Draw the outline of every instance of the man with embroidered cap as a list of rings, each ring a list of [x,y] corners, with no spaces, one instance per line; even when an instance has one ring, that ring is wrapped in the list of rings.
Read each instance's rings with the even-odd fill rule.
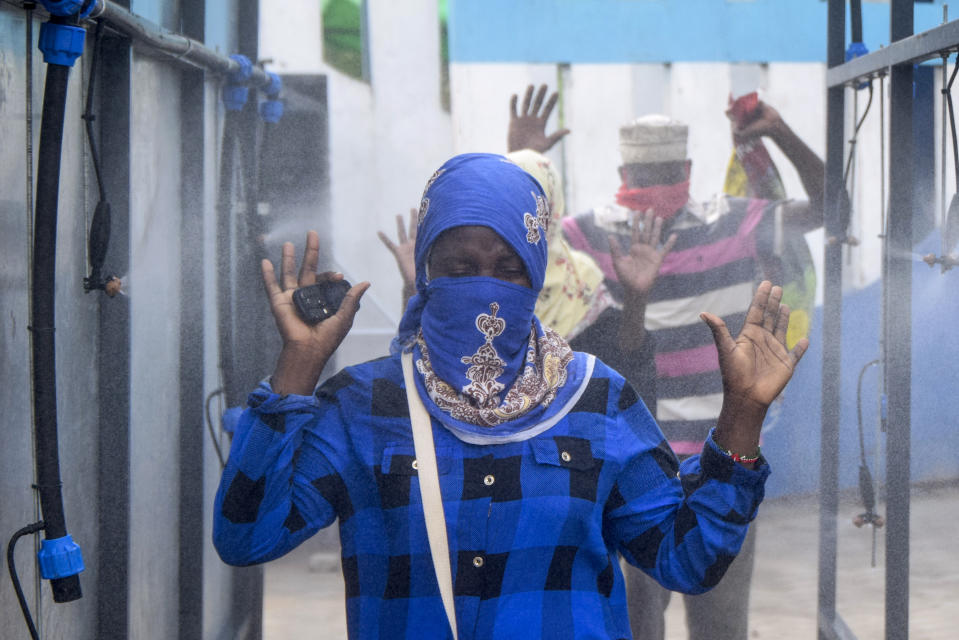
[[[500,155],[468,154],[449,159],[429,180],[420,206],[415,251],[416,285],[390,356],[344,369],[316,387],[322,368],[347,334],[368,282],[352,287],[335,316],[311,326],[294,312],[292,292],[317,281],[342,278],[340,274],[316,274],[319,238],[311,231],[298,276],[293,245],[284,244],[279,282],[269,261],[263,263],[264,285],[283,345],[273,376],[252,393],[237,428],[215,501],[213,541],[223,561],[242,566],[277,558],[338,519],[350,638],[566,639],[630,637],[619,553],[669,589],[692,593],[712,588],[737,552],[761,500],[769,466],[756,450],[763,413],[787,382],[809,342],[787,351],[784,344],[789,309],[780,304],[781,288],[760,284],[738,338],[733,338],[717,315],[701,314],[717,343],[727,392],[723,411],[699,452],[680,465],[650,414],[625,379],[593,356],[575,351],[533,314],[546,269],[548,208],[540,183]]]
[[[763,277],[763,265],[773,261],[780,251],[784,234],[802,234],[823,225],[824,167],[822,162],[769,105],[759,101],[754,119],[746,127],[733,127],[736,140],[772,139],[796,168],[808,199],[803,201],[717,197],[703,204],[689,197],[690,160],[687,155],[688,125],[659,114],[641,117],[620,127],[621,185],[612,204],[564,221],[564,231],[572,246],[591,254],[602,266],[620,249],[610,236],[623,237],[635,221],[637,212],[650,212],[663,221],[663,233],[677,237],[672,252],[665,257],[657,275],[645,292],[646,311],[645,326],[655,351],[656,383],[656,418],[672,448],[682,459],[698,452],[721,413],[724,401],[720,362],[709,331],[704,331],[698,315],[703,308],[713,310],[735,334],[746,318],[756,281]],[[748,601],[756,534],[752,532],[720,585],[707,594],[684,598],[690,639],[746,640],[748,628]],[[627,588],[633,636],[645,640],[661,640],[665,634],[663,613],[671,594],[639,571],[627,571]],[[614,296],[621,297],[624,291],[614,270],[606,268],[606,282]]]

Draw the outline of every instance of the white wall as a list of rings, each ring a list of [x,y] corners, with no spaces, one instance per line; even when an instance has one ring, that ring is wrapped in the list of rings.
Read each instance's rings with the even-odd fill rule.
[[[825,151],[825,67],[817,63],[730,64],[726,63],[677,63],[669,65],[577,64],[563,72],[563,122],[560,126],[558,106],[548,129],[566,126],[573,132],[548,154],[565,169],[568,212],[576,213],[612,199],[618,184],[618,126],[640,115],[658,110],[690,124],[689,155],[693,162],[691,193],[703,200],[720,191],[731,147],[728,121],[723,113],[729,93],[740,94],[757,87],[766,101],[778,110],[788,124],[821,158]],[[484,64],[453,64],[451,72],[455,148],[457,152],[476,150],[504,151],[509,95],[524,90],[527,83],[548,83],[551,89],[558,86],[556,65]],[[860,132],[857,153],[858,171],[853,197],[853,233],[861,242],[859,247],[846,250],[849,255],[843,270],[848,285],[859,288],[877,280],[880,270],[880,189],[881,185],[878,86],[876,82],[874,106]],[[797,173],[773,142],[766,144],[782,174],[789,195],[802,199],[803,189]],[[817,230],[806,237],[821,275],[823,233]],[[849,117],[848,132],[852,131],[852,90],[847,91]],[[865,92],[861,92],[859,110],[865,109]],[[947,156],[947,171],[951,171],[951,156]],[[947,199],[954,192],[947,187]]]
[[[732,64],[728,63],[618,64],[587,64],[453,63],[450,69],[451,115],[438,108],[438,31],[435,3],[430,0],[396,3],[385,0],[368,1],[371,84],[360,82],[326,68],[313,44],[298,50],[285,46],[292,41],[304,41],[303,34],[291,38],[289,28],[315,32],[314,41],[321,41],[319,19],[307,10],[299,20],[294,11],[281,26],[278,14],[265,17],[261,45],[264,57],[275,59],[276,70],[305,68],[329,74],[332,192],[336,258],[350,278],[372,280],[366,308],[360,316],[353,342],[368,341],[375,350],[381,332],[399,317],[399,282],[391,259],[373,235],[378,228],[395,234],[393,216],[416,204],[426,176],[450,154],[476,151],[505,153],[510,94],[523,92],[528,84],[564,87],[549,129],[565,126],[573,131],[548,154],[565,172],[568,213],[577,213],[611,200],[618,186],[618,126],[640,115],[658,111],[690,123],[689,155],[693,162],[691,193],[704,200],[721,190],[731,145],[725,109],[729,93],[738,95],[755,88],[821,158],[825,149],[825,67],[819,63]],[[862,244],[849,250],[844,270],[847,285],[859,288],[878,279],[880,271],[881,180],[878,107],[876,103],[859,136],[852,232]],[[767,144],[791,197],[805,197],[799,177],[773,142]],[[823,234],[819,230],[806,236],[821,275]],[[848,93],[849,133],[852,129],[852,93]]]
[[[370,83],[355,80],[325,65],[316,43],[322,42],[322,26],[317,3],[294,2],[298,9],[283,13],[264,11],[260,37],[261,57],[273,59],[271,69],[277,72],[324,73],[328,75],[332,218],[334,260],[350,281],[370,280],[373,286],[367,293],[349,340],[337,353],[339,366],[384,354],[401,315],[400,280],[394,260],[375,235],[378,229],[395,236],[395,216],[417,206],[427,178],[453,151],[450,115],[440,107],[439,19],[435,0],[419,0],[397,3],[386,0],[368,0]],[[291,42],[308,43],[303,47],[289,46]]]

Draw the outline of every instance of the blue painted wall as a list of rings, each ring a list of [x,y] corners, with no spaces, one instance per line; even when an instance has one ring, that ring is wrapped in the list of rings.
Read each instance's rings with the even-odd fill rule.
[[[450,59],[454,62],[543,62],[600,63],[684,61],[783,62],[824,62],[826,50],[827,4],[824,0],[522,0],[450,0],[449,15]],[[871,51],[889,42],[889,2],[863,2],[863,32],[866,45]],[[915,4],[915,31],[923,31],[941,23],[942,0]]]
[[[959,355],[959,268],[943,274],[916,260],[913,264],[912,357],[911,419],[912,439],[911,466],[913,482],[959,478],[959,384],[956,377]],[[822,308],[815,313],[811,345],[788,387],[778,420],[765,437],[764,450],[774,468],[766,489],[769,496],[817,492],[819,483],[822,345]],[[862,367],[879,356],[880,284],[875,284],[844,296],[842,326],[840,434],[840,484],[842,488],[856,487],[858,482],[859,448],[856,409],[856,384]],[[882,467],[885,463],[885,435],[876,443],[878,369],[872,366],[863,376],[862,397],[864,435],[867,461],[872,468],[875,447],[880,446]],[[915,247],[916,255],[940,253],[938,233],[933,233]],[[872,469],[874,480],[884,477],[884,469]]]

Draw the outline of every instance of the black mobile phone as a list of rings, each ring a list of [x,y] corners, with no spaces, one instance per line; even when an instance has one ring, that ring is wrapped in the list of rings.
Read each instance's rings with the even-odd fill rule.
[[[299,316],[308,324],[316,324],[334,315],[337,311],[351,285],[347,280],[338,280],[319,283],[296,289],[293,294],[294,306]]]

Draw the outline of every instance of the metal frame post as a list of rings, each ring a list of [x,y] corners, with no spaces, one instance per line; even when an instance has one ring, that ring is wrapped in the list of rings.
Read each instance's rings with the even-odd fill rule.
[[[827,131],[824,218],[825,229],[824,260],[823,347],[821,424],[819,564],[818,636],[820,640],[836,638],[836,574],[839,465],[839,431],[842,286],[842,239],[845,231],[841,227],[840,208],[842,203],[843,179],[845,88],[841,85],[827,88]],[[828,10],[827,59],[828,68],[843,64],[845,55],[845,19],[846,9],[844,0],[829,0]]]
[[[847,84],[890,72],[889,202],[883,263],[883,300],[896,300],[896,305],[882,305],[884,357],[883,386],[888,394],[886,453],[887,494],[885,617],[887,640],[908,639],[909,619],[909,575],[911,450],[912,260],[915,179],[914,162],[914,64],[959,48],[959,22],[948,23],[914,35],[914,0],[890,0],[890,46],[843,64],[837,63],[844,26],[845,6],[841,0],[829,0],[829,67],[826,76],[829,99],[829,136],[827,164],[827,190],[831,188],[828,178],[837,171],[832,154],[835,142],[842,139],[833,128],[834,115],[842,112],[835,97]],[[840,633],[841,621],[835,614],[835,501],[831,495],[821,496],[820,575],[820,639],[829,631]],[[826,246],[826,286],[824,316],[824,380],[839,380],[838,355],[838,323],[841,300],[831,265],[839,251]],[[828,448],[838,433],[838,391],[823,382],[823,454],[821,478],[824,492],[834,487],[833,451]],[[831,199],[827,199],[827,237],[833,237],[835,220]]]
[[[97,624],[95,637],[102,640],[119,640],[129,637],[130,533],[130,423],[131,323],[129,299],[121,296],[111,300],[101,296],[99,306],[99,347],[98,372],[100,407],[98,438],[98,487]],[[130,262],[130,234],[129,217],[131,188],[129,173],[131,150],[131,97],[132,55],[129,41],[105,33],[101,47],[98,86],[111,88],[110,100],[100,98],[98,110],[99,144],[103,173],[113,212],[110,239],[106,261],[118,273],[128,273]]]
[[[909,561],[911,398],[912,225],[913,183],[913,63],[907,62],[894,65],[891,70],[890,95],[890,180],[888,246],[884,277],[887,299],[896,300],[896,304],[887,306],[885,322],[886,331],[887,361],[885,369],[889,408],[886,446],[887,466],[886,587],[885,599],[887,640],[908,639],[909,607]],[[913,35],[914,0],[892,0],[890,11],[891,43]]]
[[[204,427],[204,355],[203,342],[204,320],[204,278],[202,270],[183,266],[180,273],[179,432],[179,508],[178,637],[182,640],[203,637],[205,520],[204,471],[206,437]],[[204,145],[204,122],[206,99],[204,71],[200,69],[185,69],[180,73],[181,129],[181,227],[180,242],[184,265],[204,263],[204,171],[206,152]],[[182,3],[180,7],[182,29],[188,37],[203,40],[206,2]]]

